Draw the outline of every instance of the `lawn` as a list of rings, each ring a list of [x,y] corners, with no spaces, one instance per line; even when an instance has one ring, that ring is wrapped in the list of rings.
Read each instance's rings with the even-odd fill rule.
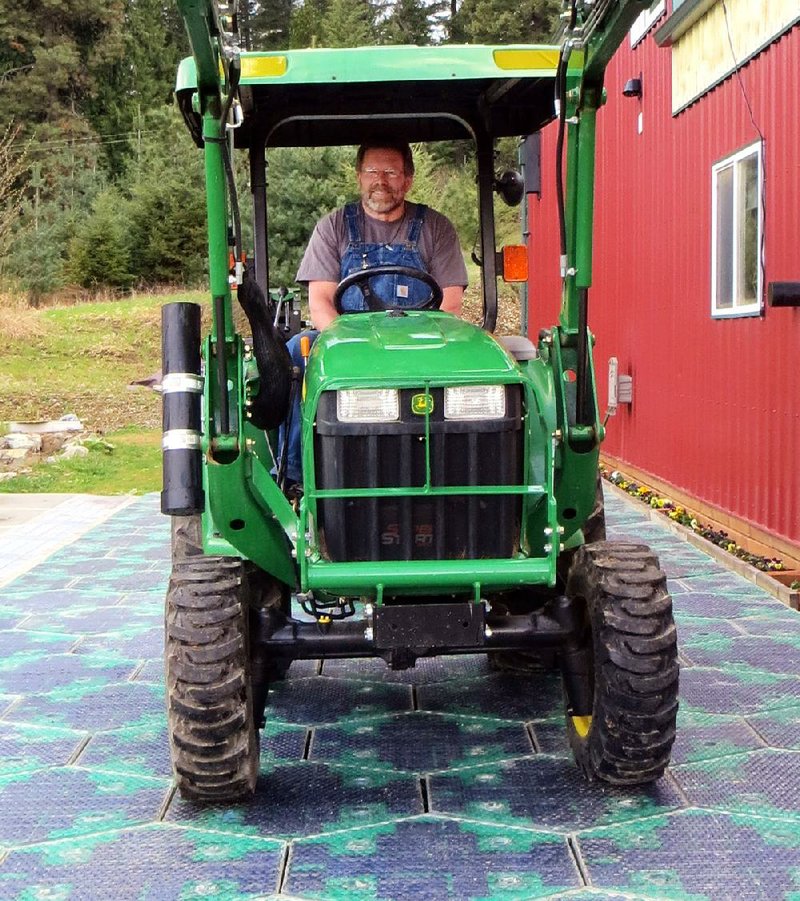
[[[198,292],[183,292],[179,295],[138,295],[120,300],[59,306],[36,310],[19,307],[10,302],[0,303],[0,421],[55,419],[67,413],[74,413],[90,430],[104,433],[128,426],[156,429],[160,427],[160,399],[156,393],[146,389],[129,387],[133,381],[145,378],[160,369],[160,309],[163,303],[179,299],[201,301],[204,295]]]
[[[87,457],[34,466],[33,472],[0,482],[1,492],[56,492],[108,494],[157,491],[161,486],[160,440],[161,402],[159,393],[130,384],[160,370],[160,312],[162,304],[176,300],[202,301],[202,292],[183,292],[174,295],[142,294],[118,300],[65,305],[32,310],[8,295],[0,297],[0,422],[56,419],[67,413],[75,414],[89,431],[103,439],[93,444]]]

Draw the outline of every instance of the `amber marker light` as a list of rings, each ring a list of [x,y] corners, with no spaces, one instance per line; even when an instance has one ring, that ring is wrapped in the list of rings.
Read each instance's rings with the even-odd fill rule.
[[[523,282],[528,280],[528,262],[527,249],[525,245],[507,245],[502,248],[502,276],[504,281],[509,282]]]
[[[242,56],[242,79],[279,78],[284,75],[289,67],[289,60],[284,56]]]
[[[524,69],[529,70],[555,70],[558,64],[559,52],[558,48],[505,48],[493,50],[493,56],[495,64],[499,69],[506,70]]]
[[[288,58],[283,55],[264,56],[260,55],[241,56],[241,76],[243,80],[280,77],[286,74],[288,67]]]
[[[300,335],[300,352],[305,364],[306,364],[310,353],[311,345],[311,341],[309,335]],[[306,384],[305,379],[303,379],[302,390],[302,398],[305,402],[306,394]]]

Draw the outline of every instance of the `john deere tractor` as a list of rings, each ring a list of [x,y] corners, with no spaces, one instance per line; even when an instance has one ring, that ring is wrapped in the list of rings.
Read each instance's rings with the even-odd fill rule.
[[[166,607],[166,665],[170,738],[176,780],[184,797],[215,801],[239,799],[254,792],[259,765],[259,731],[269,716],[268,688],[297,659],[380,657],[392,668],[405,668],[430,655],[546,653],[556,660],[563,676],[567,733],[577,764],[586,777],[621,785],[648,783],[664,773],[674,736],[678,678],[676,635],[664,574],[648,546],[606,541],[597,460],[604,431],[597,405],[587,309],[591,281],[595,119],[603,100],[604,67],[648,0],[573,0],[565,5],[562,33],[554,46],[409,46],[240,52],[233,18],[211,0],[178,0],[193,49],[178,71],[176,94],[183,117],[205,160],[211,315],[210,333],[202,336],[198,304],[172,303],[163,309],[164,485],[161,509],[173,519],[173,560]],[[273,148],[354,145],[378,133],[409,142],[471,140],[476,161],[483,319],[480,327],[439,309],[439,285],[420,309],[398,308],[380,297],[370,312],[339,316],[313,343],[303,375],[291,366],[269,281],[267,162]],[[495,338],[499,281],[515,253],[495,246],[494,194],[512,201],[537,174],[537,132],[555,119],[559,137],[555,182],[560,202],[562,305],[559,322],[530,341],[527,335]],[[303,495],[291,503],[283,491],[277,428],[291,415],[293,394],[301,399]],[[246,266],[233,172],[238,151],[248,153],[254,242]],[[524,174],[495,172],[496,140],[519,137]],[[248,324],[241,334],[234,325],[234,302],[243,308]]]

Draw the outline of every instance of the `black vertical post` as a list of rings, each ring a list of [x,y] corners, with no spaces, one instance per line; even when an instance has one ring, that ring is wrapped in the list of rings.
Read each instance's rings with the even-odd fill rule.
[[[494,186],[494,150],[492,138],[484,131],[477,135],[478,190],[479,198],[482,267],[484,300],[484,316],[482,327],[492,333],[496,325],[498,308],[494,210],[493,190]]]
[[[162,401],[163,421],[162,456],[163,490],[161,496],[161,512],[170,515],[189,515],[202,512],[204,505],[202,481],[201,418],[202,384],[200,350],[201,313],[199,304],[183,302],[165,304],[162,308]]]

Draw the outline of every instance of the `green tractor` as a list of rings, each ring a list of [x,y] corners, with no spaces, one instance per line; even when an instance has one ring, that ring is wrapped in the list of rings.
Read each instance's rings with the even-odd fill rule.
[[[675,732],[678,677],[676,635],[666,581],[656,556],[645,545],[606,541],[597,460],[604,431],[597,405],[586,307],[591,280],[595,118],[603,100],[603,74],[610,57],[649,0],[574,0],[568,3],[559,45],[396,47],[239,52],[232,22],[211,0],[178,0],[194,53],[179,68],[176,95],[185,120],[205,159],[211,304],[211,333],[202,337],[198,304],[168,304],[163,311],[164,485],[161,510],[172,517],[172,570],[166,605],[166,666],[170,741],[176,780],[185,798],[231,801],[253,793],[259,769],[259,731],[268,715],[268,688],[297,659],[380,657],[392,668],[412,667],[423,656],[459,654],[550,654],[562,671],[569,742],[585,777],[620,785],[650,783],[665,772]],[[289,365],[276,304],[284,302],[269,286],[266,158],[271,148],[354,145],[377,131],[411,143],[470,139],[476,148],[483,310],[482,328],[435,308],[386,309],[338,317],[314,342],[303,379]],[[559,127],[557,187],[560,196],[563,292],[560,322],[531,339],[494,337],[504,253],[495,244],[494,193],[520,200],[520,176],[495,173],[495,141],[511,135],[523,139],[525,180],[536,177],[536,131],[557,118]],[[282,491],[276,429],[288,413],[292,391],[301,391],[304,494],[292,504]],[[248,153],[253,204],[253,266],[242,267],[241,227],[233,176],[234,152]],[[250,321],[246,338],[234,326],[234,295]]]

